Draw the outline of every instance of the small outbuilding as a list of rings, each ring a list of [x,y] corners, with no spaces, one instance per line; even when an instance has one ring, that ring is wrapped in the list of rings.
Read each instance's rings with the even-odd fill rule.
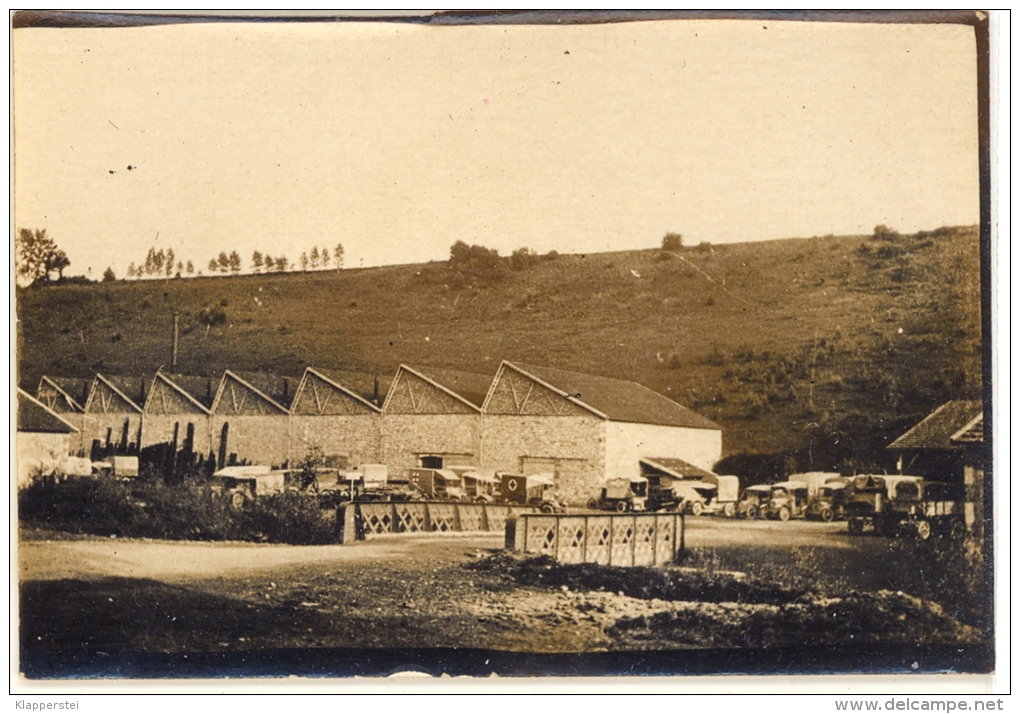
[[[72,448],[73,440],[79,431],[75,426],[25,391],[18,388],[17,421],[17,484],[19,489],[29,485],[36,474],[64,473]]]
[[[912,428],[889,445],[888,449],[899,454],[897,466],[900,473],[922,476],[929,480],[961,485],[965,504],[965,519],[968,526],[979,529],[983,521],[984,505],[983,496],[986,464],[990,457],[984,441],[984,406],[980,400],[953,400],[945,403]]]

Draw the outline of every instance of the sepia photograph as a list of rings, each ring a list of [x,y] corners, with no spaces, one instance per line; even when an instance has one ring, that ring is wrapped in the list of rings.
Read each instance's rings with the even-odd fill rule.
[[[935,675],[951,678],[995,673],[989,22],[986,12],[518,12],[241,16],[20,11],[11,14],[12,394],[11,646],[13,682],[412,677]]]

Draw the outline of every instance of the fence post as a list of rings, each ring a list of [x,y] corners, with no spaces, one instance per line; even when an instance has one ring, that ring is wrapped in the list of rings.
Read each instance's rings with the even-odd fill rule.
[[[637,517],[636,515],[632,517],[631,557],[630,565],[634,566],[636,562],[636,555],[637,525]]]
[[[611,567],[613,564],[613,542],[615,538],[615,524],[613,518],[614,518],[611,514],[609,517],[610,521],[609,523],[610,537],[608,547],[608,563]]]
[[[589,519],[588,515],[584,515],[584,535],[582,543],[582,562],[587,563],[588,561],[587,556],[589,532]]]
[[[676,558],[679,562],[683,562],[685,553],[685,515],[681,512],[679,515],[680,536],[679,541],[679,552]]]

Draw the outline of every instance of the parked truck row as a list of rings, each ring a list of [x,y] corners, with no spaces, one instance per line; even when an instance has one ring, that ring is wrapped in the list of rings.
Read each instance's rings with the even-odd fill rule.
[[[929,537],[934,528],[948,527],[963,517],[962,495],[953,486],[906,475],[860,475],[850,478],[826,471],[792,475],[788,480],[771,484],[752,485],[741,490],[737,476],[713,475],[711,480],[637,476],[609,479],[586,504],[589,509],[619,512],[679,512],[695,516],[714,514],[726,517],[786,521],[796,518],[822,521],[847,520],[849,534],[860,534],[867,528],[887,537],[911,532],[922,539]],[[259,496],[291,490],[316,495],[333,503],[425,500],[533,505],[547,514],[567,511],[555,494],[555,479],[549,474],[484,473],[474,467],[416,468],[391,478],[385,465],[367,464],[350,471],[326,468],[297,471],[275,471],[263,466],[232,466],[214,473],[213,490],[228,497],[237,509]]]

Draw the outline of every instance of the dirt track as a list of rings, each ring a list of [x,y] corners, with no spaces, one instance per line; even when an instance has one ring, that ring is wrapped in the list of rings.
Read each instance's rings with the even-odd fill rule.
[[[152,578],[169,582],[183,582],[211,578],[236,577],[247,573],[306,565],[328,566],[362,561],[409,560],[430,560],[448,553],[474,549],[497,549],[503,546],[503,535],[496,534],[435,537],[419,536],[382,538],[353,545],[299,546],[241,543],[175,542],[138,539],[24,540],[20,543],[19,561],[21,580],[86,579],[109,577]],[[756,546],[780,548],[808,547],[832,549],[852,548],[860,539],[853,541],[845,536],[846,526],[840,523],[718,521],[706,518],[687,518],[686,544],[689,548],[722,547],[752,544]]]
[[[22,650],[43,658],[47,652],[237,653],[299,648],[478,648],[492,651],[576,652],[741,646],[734,638],[746,621],[788,616],[771,604],[664,601],[565,584],[531,586],[512,581],[501,568],[466,569],[502,549],[502,535],[386,538],[347,546],[288,546],[230,543],[201,543],[108,539],[45,540],[45,534],[24,533],[20,546]],[[925,610],[915,598],[894,594],[898,590],[924,597],[911,544],[871,537],[849,538],[843,524],[739,522],[689,518],[686,539],[691,564],[711,569],[781,574],[794,580],[805,575],[846,592],[888,590],[907,611]],[[892,637],[942,637],[942,633],[921,627]]]

